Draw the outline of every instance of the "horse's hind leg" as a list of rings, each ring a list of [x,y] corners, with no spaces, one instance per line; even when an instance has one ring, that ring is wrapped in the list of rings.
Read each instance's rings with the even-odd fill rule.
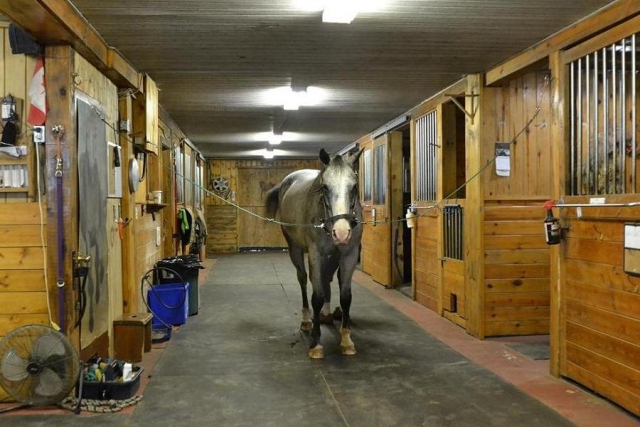
[[[297,271],[297,278],[301,287],[302,301],[302,319],[300,327],[300,330],[305,332],[310,331],[312,327],[311,317],[311,313],[309,306],[307,291],[307,274],[304,262],[304,252],[301,248],[292,244],[287,237],[289,245],[289,252],[290,258]]]

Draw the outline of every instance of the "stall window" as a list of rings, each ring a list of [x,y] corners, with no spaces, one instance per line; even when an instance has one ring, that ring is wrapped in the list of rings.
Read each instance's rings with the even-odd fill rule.
[[[416,164],[417,168],[416,191],[417,201],[432,201],[436,200],[437,179],[437,149],[438,145],[437,118],[437,114],[435,110],[416,120]]]
[[[373,182],[374,186],[373,191],[373,205],[383,205],[386,201],[386,161],[386,145],[381,145],[374,148],[374,166],[375,170]]]
[[[363,152],[362,169],[363,183],[363,187],[362,200],[365,202],[371,202],[372,198],[372,160],[371,151],[372,150],[368,149]]]

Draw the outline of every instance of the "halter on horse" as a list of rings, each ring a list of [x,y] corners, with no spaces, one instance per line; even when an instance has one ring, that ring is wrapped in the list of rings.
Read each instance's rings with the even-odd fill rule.
[[[270,213],[275,215],[279,221],[291,225],[282,225],[282,232],[288,244],[290,257],[297,271],[297,276],[301,287],[303,304],[301,330],[305,331],[311,328],[309,305],[307,295],[307,274],[304,262],[304,253],[308,251],[309,276],[312,286],[313,323],[309,353],[310,358],[323,358],[323,351],[320,342],[320,325],[319,316],[325,302],[330,300],[330,283],[337,270],[340,289],[340,305],[343,312],[341,330],[341,350],[344,355],[354,355],[356,351],[350,336],[351,279],[357,263],[362,233],[362,214],[358,192],[358,178],[353,166],[362,152],[330,157],[323,148],[320,152],[320,159],[325,166],[323,170],[302,170],[291,173],[278,185],[267,193],[267,203]]]

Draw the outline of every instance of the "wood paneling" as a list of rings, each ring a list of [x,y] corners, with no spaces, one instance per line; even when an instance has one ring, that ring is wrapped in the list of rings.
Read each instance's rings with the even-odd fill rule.
[[[209,205],[206,211],[206,218],[209,235],[207,241],[207,255],[211,255],[219,253],[234,253],[238,251],[237,220],[237,210],[232,206],[223,206]]]
[[[44,233],[44,240],[46,246],[46,230],[41,228],[37,203],[22,203],[20,204],[0,204],[0,301],[4,302],[0,307],[0,338],[15,328],[28,324],[35,323],[48,324],[47,305],[47,296],[44,277],[44,255],[40,232]],[[43,206],[43,221],[46,221],[46,206]],[[13,225],[17,221],[22,225]]]
[[[486,335],[500,335],[544,334],[549,332],[550,298],[550,264],[549,249],[545,242],[543,234],[542,220],[544,212],[542,208],[533,204],[514,206],[504,203],[496,204],[488,203],[485,208],[485,311]]]
[[[495,142],[511,142],[517,135],[517,139],[511,146],[510,160],[511,168],[509,177],[497,176],[494,164],[484,175],[486,182],[484,193],[487,200],[517,198],[550,197],[552,177],[551,168],[551,160],[550,91],[549,74],[545,72],[528,73],[517,79],[512,80],[494,91],[493,101],[486,106],[491,119],[484,120],[488,137],[484,145],[482,155],[485,162],[495,156]],[[538,105],[540,110],[532,124],[518,136],[535,114]]]
[[[263,217],[268,217],[264,199],[267,191],[277,184],[288,174],[298,169],[317,169],[321,166],[319,160],[221,160],[215,159],[208,162],[209,171],[206,185],[210,192],[206,197],[207,209],[207,227],[209,234],[207,241],[207,254],[237,252],[240,247],[283,247],[287,246],[279,226],[269,223],[246,212],[239,211],[231,204],[235,204]],[[212,183],[217,178],[225,178],[230,186],[227,192],[215,192]]]
[[[623,269],[623,226],[626,218],[632,215],[627,209],[584,209],[589,212],[580,219],[576,218],[575,210],[561,211],[563,224],[569,226],[561,252],[564,268],[561,299],[558,303],[563,311],[559,319],[561,331],[556,340],[559,351],[559,373],[580,382],[598,393],[613,399],[627,409],[639,414],[640,388],[640,367],[638,363],[638,356],[640,349],[640,278],[627,275]],[[606,201],[613,202],[626,199],[630,196],[612,196]],[[585,198],[570,198],[570,203]]]
[[[435,216],[425,216],[417,219],[417,226],[415,227],[414,274],[413,279],[415,290],[416,300],[434,311],[438,311],[440,296],[440,283],[441,267],[438,258],[438,247],[437,222],[441,221],[440,215]]]

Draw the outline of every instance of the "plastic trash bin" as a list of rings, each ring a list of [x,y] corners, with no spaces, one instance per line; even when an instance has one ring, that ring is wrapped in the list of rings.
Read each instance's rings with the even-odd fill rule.
[[[180,279],[185,282],[189,282],[189,308],[188,315],[190,316],[198,314],[199,304],[199,289],[198,280],[199,270],[204,268],[197,255],[183,255],[181,256],[166,258],[156,263],[156,267],[160,267],[155,272],[157,276],[154,283],[163,284],[180,282]],[[176,271],[177,275],[172,273],[170,270]]]

